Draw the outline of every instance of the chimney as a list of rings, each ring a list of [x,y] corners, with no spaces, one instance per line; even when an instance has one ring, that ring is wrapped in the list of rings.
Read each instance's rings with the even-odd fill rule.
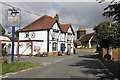
[[[59,21],[59,17],[57,13],[54,17],[55,19]]]

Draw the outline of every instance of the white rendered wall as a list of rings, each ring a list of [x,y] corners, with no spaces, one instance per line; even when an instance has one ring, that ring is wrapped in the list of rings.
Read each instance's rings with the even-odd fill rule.
[[[29,39],[32,40],[43,40],[41,48],[41,52],[47,52],[47,30],[43,30],[45,31],[30,31],[29,34],[29,38],[25,38],[24,34],[25,36],[25,32],[20,32],[19,35],[19,40],[28,40],[29,43]],[[31,49],[29,47],[23,54],[23,50],[26,48],[26,44],[27,43],[23,42],[23,46],[20,50],[20,54],[22,54],[29,55],[27,54],[31,53]],[[35,36],[34,38],[30,36],[32,35],[30,34],[33,34],[34,32]],[[22,42],[21,41],[21,43],[22,43]],[[34,45],[34,44],[33,43],[33,45]]]
[[[12,48],[12,42],[9,42],[3,41],[1,42],[6,44],[6,48],[7,54],[11,54]],[[14,42],[14,54],[17,54],[17,48],[18,50],[17,46],[17,42]],[[10,43],[11,47],[9,48],[8,46]]]
[[[29,43],[31,45],[31,43],[30,42],[20,42],[19,43],[20,47],[19,45],[19,54],[25,55],[29,55],[31,52],[31,47],[29,46],[28,48],[27,45]]]

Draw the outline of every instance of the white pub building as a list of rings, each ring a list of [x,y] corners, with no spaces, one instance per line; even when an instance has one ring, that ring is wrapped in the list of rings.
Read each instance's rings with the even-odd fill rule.
[[[19,30],[19,45],[18,50],[19,54],[26,55],[35,55],[39,53],[37,52],[42,53],[47,53],[49,55],[58,54],[58,52],[61,52],[66,53],[68,51],[72,53],[73,53],[74,44],[73,43],[74,36],[75,34],[71,25],[72,24],[63,24],[59,23],[59,18],[57,14],[56,15],[54,18],[50,16],[46,15],[43,16],[38,19],[30,24]]]

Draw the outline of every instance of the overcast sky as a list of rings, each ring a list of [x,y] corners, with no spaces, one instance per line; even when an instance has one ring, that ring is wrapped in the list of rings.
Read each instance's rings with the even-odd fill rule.
[[[54,17],[56,13],[58,14],[61,22],[64,23],[71,23],[75,30],[77,30],[80,26],[84,26],[87,30],[87,33],[90,33],[92,31],[92,27],[100,23],[101,22],[106,21],[106,18],[102,16],[103,11],[104,13],[104,9],[108,4],[107,2],[101,3],[103,4],[100,4],[96,2],[6,2],[6,3],[22,9],[37,13],[37,14],[41,15],[39,16],[34,14],[28,13],[22,10],[21,11],[21,18],[22,16],[21,24],[21,28],[37,19],[44,15],[48,15]],[[2,5],[2,9],[0,9],[0,10],[2,13],[2,24],[5,25],[5,14],[4,14],[6,9],[11,7],[9,7]],[[8,26],[7,29],[9,29]]]

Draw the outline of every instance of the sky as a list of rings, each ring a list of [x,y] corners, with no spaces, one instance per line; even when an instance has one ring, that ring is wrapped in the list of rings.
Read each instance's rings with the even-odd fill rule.
[[[100,4],[97,2],[36,2],[32,1],[34,2],[5,2],[5,3],[21,9],[23,9],[19,12],[21,12],[21,25],[20,29],[21,28],[29,24],[35,20],[39,18],[44,15],[48,15],[54,17],[57,13],[59,16],[60,22],[63,23],[71,23],[71,24],[73,27],[75,31],[81,26],[84,26],[86,29],[88,34],[89,33],[93,32],[93,26],[97,25],[98,24],[107,20],[104,16],[102,16],[103,11],[104,13],[104,9],[108,4],[108,2],[104,2]],[[1,4],[0,5],[1,6],[3,7],[0,8],[0,12],[2,12],[2,14],[0,14],[1,17],[2,15],[2,19],[0,19],[0,21],[2,24],[2,25],[6,26],[5,11],[6,9],[10,8],[12,8]],[[37,15],[26,12],[23,10],[25,10],[39,14],[39,16]],[[11,27],[5,27],[9,32],[10,28]],[[17,27],[16,29],[18,29]]]

